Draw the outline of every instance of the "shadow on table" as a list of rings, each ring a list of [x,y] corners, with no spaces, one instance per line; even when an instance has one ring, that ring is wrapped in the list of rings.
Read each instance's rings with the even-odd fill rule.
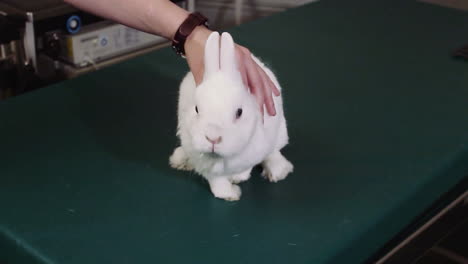
[[[80,99],[80,114],[83,121],[95,136],[96,142],[117,159],[141,163],[158,169],[169,170],[167,159],[178,142],[176,135],[176,123],[177,119],[176,110],[179,80],[169,78],[156,71],[136,71],[131,69],[130,65],[120,65],[120,72],[127,72],[127,74],[112,76],[105,75],[115,75],[115,71],[104,71],[97,75],[84,76],[86,83],[90,83],[91,78],[94,85],[90,87],[76,87],[75,91]],[[72,84],[77,85],[83,82],[79,81]]]

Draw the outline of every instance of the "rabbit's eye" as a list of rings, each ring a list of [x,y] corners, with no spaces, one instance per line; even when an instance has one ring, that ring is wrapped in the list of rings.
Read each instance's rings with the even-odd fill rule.
[[[198,115],[198,108],[199,107],[195,106],[195,110]]]
[[[242,108],[238,108],[236,113],[236,117],[237,119],[240,118],[243,112]]]

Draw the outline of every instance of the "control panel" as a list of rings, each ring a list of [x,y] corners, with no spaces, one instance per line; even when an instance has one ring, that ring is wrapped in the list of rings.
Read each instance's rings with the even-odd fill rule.
[[[110,22],[103,22],[82,28],[78,33],[74,34],[60,35],[60,58],[77,67],[84,67],[126,53],[149,46],[165,42],[164,38],[133,29],[120,24],[114,24]],[[79,21],[71,19],[69,23],[70,30],[75,30],[79,25]]]

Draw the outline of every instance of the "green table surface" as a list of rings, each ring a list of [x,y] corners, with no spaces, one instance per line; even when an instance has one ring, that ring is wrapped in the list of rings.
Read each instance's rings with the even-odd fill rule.
[[[358,263],[364,261],[444,194],[468,175],[468,63],[451,57],[450,52],[468,42],[468,13],[411,1],[348,1],[324,0],[234,28],[231,32],[236,40],[249,48],[271,65],[284,89],[285,109],[289,123],[290,143],[283,153],[295,164],[295,172],[284,181],[274,184],[261,179],[257,169],[249,182],[242,184],[243,196],[239,202],[227,202],[213,198],[206,183],[198,176],[170,169],[167,159],[176,145],[176,105],[179,83],[187,69],[184,62],[168,48],[68,81],[14,98],[0,103],[0,263],[7,263],[285,263]]]

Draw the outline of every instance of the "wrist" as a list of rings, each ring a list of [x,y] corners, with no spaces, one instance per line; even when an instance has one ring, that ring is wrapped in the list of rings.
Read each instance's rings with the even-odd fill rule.
[[[203,26],[207,27],[207,23],[208,19],[198,12],[194,12],[189,14],[176,31],[172,40],[172,46],[175,52],[183,57],[186,55],[185,48],[188,39],[190,36],[193,42],[198,40],[202,37],[204,32],[203,28],[198,26]]]
[[[198,86],[202,81],[204,69],[204,54],[206,41],[211,33],[212,31],[203,26],[197,26],[194,30],[189,36],[185,44],[186,58],[190,69],[194,77],[195,81]]]
[[[205,43],[212,31],[207,28],[204,26],[197,26],[187,38],[186,43],[185,41],[184,47],[186,51],[202,48],[203,49],[205,45]]]

